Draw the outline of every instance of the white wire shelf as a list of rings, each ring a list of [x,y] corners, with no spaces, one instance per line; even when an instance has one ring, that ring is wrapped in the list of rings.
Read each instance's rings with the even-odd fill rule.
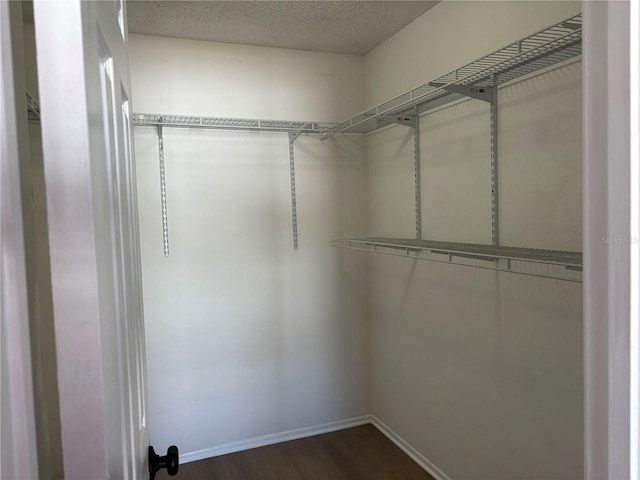
[[[582,253],[578,252],[474,244],[410,239],[372,237],[364,238],[336,239],[331,242],[333,246],[369,252],[400,256],[423,260],[495,270],[538,277],[551,278],[582,283]]]
[[[40,108],[38,103],[28,91],[26,91],[26,103],[27,107],[28,121],[40,121]]]
[[[582,54],[582,15],[578,14],[466,65],[346,120],[330,131],[329,136],[339,133],[368,133],[398,122],[402,117],[414,114],[416,106],[419,114],[465,97],[464,94],[448,91],[446,87],[457,86],[473,86],[474,90],[480,87],[489,87],[502,84],[541,69],[577,56]]]
[[[184,115],[162,114],[134,113],[133,118],[133,126],[153,126],[193,128],[239,130],[248,131],[291,132],[325,134],[335,128],[336,123],[291,121],[211,117]]]

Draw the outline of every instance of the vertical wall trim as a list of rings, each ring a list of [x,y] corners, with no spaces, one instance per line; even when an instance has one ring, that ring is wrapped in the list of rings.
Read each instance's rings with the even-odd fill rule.
[[[607,253],[601,242],[607,227],[607,172],[606,163],[597,160],[607,158],[606,127],[604,120],[607,116],[606,90],[607,86],[606,75],[598,74],[599,70],[606,67],[607,38],[606,31],[607,6],[604,2],[584,2],[584,34],[583,38],[584,82],[583,98],[584,186],[583,196],[584,214],[584,277],[583,291],[584,311],[585,427],[585,479],[590,480],[608,478],[608,393],[607,266]]]
[[[640,6],[636,0],[630,3],[630,93],[630,155],[631,183],[630,187],[631,197],[631,220],[630,224],[631,236],[631,289],[630,356],[630,468],[631,478],[637,479],[640,475],[640,365],[640,189],[640,148],[638,131],[640,127]]]

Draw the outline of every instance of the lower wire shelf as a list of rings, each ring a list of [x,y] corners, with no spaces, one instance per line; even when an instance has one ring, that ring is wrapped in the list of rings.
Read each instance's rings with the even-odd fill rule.
[[[463,243],[394,238],[372,237],[363,238],[336,239],[331,242],[332,246],[363,251],[400,256],[423,260],[487,269],[537,277],[550,278],[579,283],[582,283],[582,253],[578,252],[536,249]]]

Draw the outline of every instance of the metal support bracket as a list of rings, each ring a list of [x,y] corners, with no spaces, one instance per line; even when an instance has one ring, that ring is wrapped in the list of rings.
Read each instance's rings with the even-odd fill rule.
[[[381,115],[377,117],[383,119],[384,119],[392,122],[402,126],[406,126],[412,128],[414,127],[416,116],[414,115]]]
[[[159,162],[160,176],[161,203],[162,213],[163,244],[163,250],[165,258],[169,256],[169,244],[168,221],[167,205],[166,182],[165,164],[164,155],[164,148],[163,129],[162,125],[158,125]]]
[[[416,239],[422,239],[422,221],[421,198],[421,176],[420,153],[420,135],[419,122],[418,107],[415,105],[412,125],[413,129],[414,147],[414,177],[415,199],[415,212],[416,234]]]
[[[291,211],[292,217],[292,224],[293,246],[294,250],[298,250],[298,236],[297,213],[296,184],[295,186],[295,166],[294,147],[294,143],[301,133],[301,131],[288,131],[289,154],[290,174]]]
[[[497,87],[495,84],[495,75],[491,75],[491,81],[492,85],[487,86],[451,84],[448,85],[431,81],[430,86],[441,88],[450,93],[455,93],[486,102],[490,104],[490,167],[491,211],[491,223],[492,245],[499,245],[499,212],[498,171],[498,123],[497,100]]]
[[[492,96],[492,100],[490,103],[490,133],[491,163],[490,167],[491,171],[491,209],[492,231],[492,245],[500,245],[499,232],[499,209],[498,156],[498,129],[497,86],[493,85],[490,89]],[[494,76],[491,81],[496,81]]]
[[[413,128],[414,124],[415,116],[414,114],[392,115],[382,115],[368,114],[364,114],[365,116],[376,117],[376,119],[380,119],[385,120],[389,122],[408,127]]]
[[[490,80],[493,85],[487,86],[451,84],[448,85],[440,83],[432,82],[428,85],[435,87],[441,88],[450,93],[455,93],[486,102],[490,104],[490,178],[491,200],[491,225],[492,245],[499,245],[499,227],[498,156],[498,122],[497,99],[497,87],[495,84],[495,75],[492,75]]]
[[[289,139],[292,143],[299,137],[302,132],[303,131],[291,131],[293,132],[289,132]]]
[[[564,21],[566,22],[561,23],[561,26],[572,30],[577,30],[582,29],[582,23],[578,23],[569,21]]]
[[[432,82],[428,85],[435,87],[441,88],[447,92],[461,94],[476,99],[490,103],[493,103],[494,97],[492,90],[494,90],[492,86],[461,85],[455,84],[448,84],[450,85]]]

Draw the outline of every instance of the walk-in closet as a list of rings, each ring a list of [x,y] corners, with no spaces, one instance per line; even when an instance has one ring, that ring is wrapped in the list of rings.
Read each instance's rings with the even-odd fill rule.
[[[81,452],[96,439],[78,425],[104,439],[102,468],[132,480],[151,464],[151,478],[166,479],[173,459],[142,455],[150,444],[160,456],[172,445],[179,447],[178,479],[356,479],[448,480],[585,479],[585,329],[583,319],[584,158],[585,132],[583,3],[572,1],[203,1],[69,2],[62,14],[50,2],[23,3],[24,77],[32,159],[22,169],[25,228],[28,292],[30,318],[38,472],[41,479],[81,478],[65,451]],[[83,27],[62,32],[46,21],[73,17]],[[89,250],[65,236],[70,227],[88,233]],[[78,134],[86,127],[86,143],[63,142],[66,124]],[[53,92],[67,81],[77,100],[65,100]],[[67,42],[70,54],[60,65],[49,58]],[[59,318],[83,311],[88,316],[63,323]],[[603,247],[625,242],[602,234]],[[70,264],[80,277],[67,287]],[[75,264],[76,253],[96,271]]]
[[[183,460],[193,460],[369,421],[408,450],[437,478],[580,478],[582,470],[582,121],[581,15],[579,3],[519,2],[440,2],[364,56],[129,35],[149,377],[149,410],[152,444],[180,446]],[[163,379],[173,378],[170,390]]]

